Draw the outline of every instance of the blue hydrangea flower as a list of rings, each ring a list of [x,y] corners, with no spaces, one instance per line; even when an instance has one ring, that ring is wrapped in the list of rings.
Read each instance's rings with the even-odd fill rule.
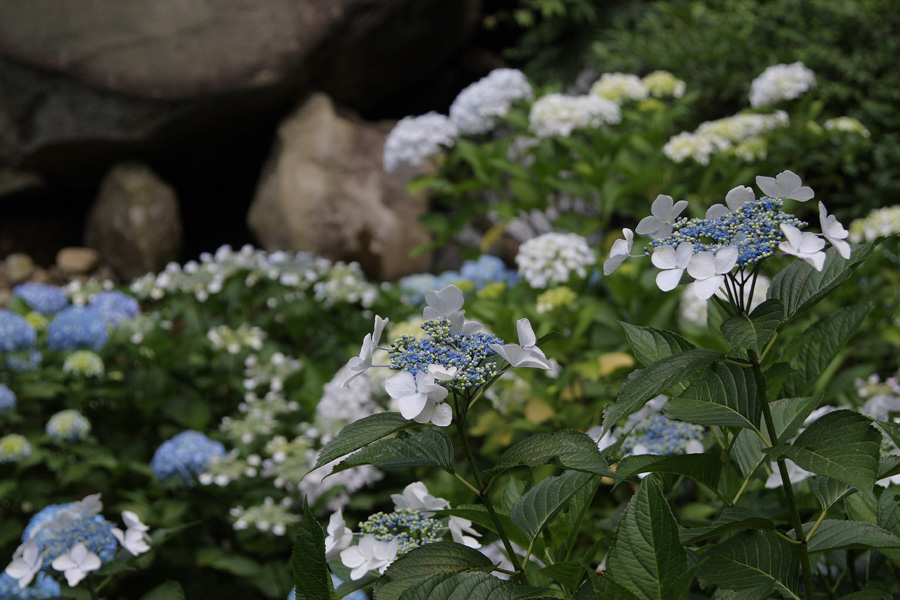
[[[88,419],[76,410],[71,409],[67,409],[54,414],[48,421],[46,425],[46,433],[54,440],[58,442],[67,442],[71,443],[83,441],[87,438],[91,430],[91,425]]]
[[[30,584],[24,588],[20,588],[18,584],[18,580],[13,578],[4,572],[0,572],[0,599],[5,600],[45,600],[53,598],[57,598],[61,595],[61,591],[59,583],[46,573],[38,573]]]
[[[434,289],[438,289],[435,283],[436,277],[432,274],[426,273],[411,275],[401,278],[398,282],[405,301],[412,305],[421,305],[425,303],[425,292]]]
[[[58,313],[48,327],[47,332],[47,341],[50,348],[56,352],[85,348],[100,350],[106,343],[108,339],[107,327],[101,316],[87,307],[71,306]]]
[[[15,354],[9,353],[2,356],[2,363],[3,367],[13,372],[19,373],[30,372],[35,370],[41,366],[42,360],[42,353],[33,348]]]
[[[357,590],[343,597],[349,600],[369,600],[368,596],[361,590]],[[335,589],[345,582],[332,573],[331,575],[332,582]],[[296,600],[296,593],[293,587],[286,600]]]
[[[35,344],[36,338],[36,332],[22,316],[7,310],[0,309],[0,352],[8,352],[21,350],[30,348]]]
[[[430,517],[426,517],[419,511],[409,508],[395,510],[390,513],[379,512],[370,516],[367,520],[359,524],[360,530],[363,534],[373,534],[377,540],[389,542],[395,539],[400,539],[397,555],[401,556],[422,545],[440,541],[445,527],[438,521]]]
[[[202,433],[195,431],[185,431],[165,442],[158,448],[151,462],[151,467],[160,480],[164,481],[174,478],[188,484],[192,483],[193,479],[205,470],[210,459],[215,456],[222,456],[226,454],[224,446],[220,443],[211,440]]]
[[[660,413],[654,413],[637,423],[622,445],[623,451],[627,454],[678,455],[698,452],[702,452],[702,445],[699,441],[705,431],[703,426],[670,419]]]
[[[17,286],[13,289],[13,295],[20,298],[32,309],[44,315],[51,315],[57,313],[70,303],[64,289],[55,286],[39,283],[25,283]]]
[[[22,535],[21,539],[22,543],[26,543],[31,536],[32,531],[43,524],[54,520],[61,511],[70,509],[72,503],[56,504],[47,506],[32,516]]]
[[[90,308],[100,315],[103,320],[109,325],[116,326],[123,321],[136,318],[140,313],[140,308],[136,299],[121,292],[117,291],[107,291],[97,294],[90,304]]]
[[[14,392],[4,384],[0,384],[0,410],[10,410],[16,408],[17,398]]]
[[[90,551],[98,555],[103,564],[114,559],[118,545],[112,530],[114,526],[100,515],[83,513],[75,516],[65,528],[46,527],[37,530],[31,540],[39,549],[47,569],[52,561],[59,556],[66,553],[76,544],[81,543]]]
[[[515,283],[518,278],[516,271],[507,268],[501,259],[495,256],[485,254],[480,256],[476,261],[465,261],[460,270],[459,275],[464,279],[472,281],[477,291],[490,283],[505,282],[511,285]]]

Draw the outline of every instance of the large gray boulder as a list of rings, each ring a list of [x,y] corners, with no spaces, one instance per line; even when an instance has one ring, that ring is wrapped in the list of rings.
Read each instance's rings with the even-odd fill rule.
[[[406,187],[412,172],[386,173],[382,166],[382,148],[391,124],[372,125],[336,112],[332,100],[317,92],[279,126],[275,147],[261,177],[248,217],[250,229],[266,250],[309,251],[334,260],[358,260],[369,276],[381,279],[393,279],[429,268],[430,257],[424,254],[414,258],[409,255],[413,249],[429,241],[429,233],[417,219],[426,209],[425,198],[408,194]]]

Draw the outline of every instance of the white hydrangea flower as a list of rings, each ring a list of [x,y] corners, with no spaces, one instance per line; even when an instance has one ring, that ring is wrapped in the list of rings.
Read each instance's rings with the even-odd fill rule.
[[[536,345],[537,339],[530,322],[527,318],[517,320],[517,329],[519,344],[490,344],[489,347],[506,360],[514,367],[520,367],[541,368],[549,371],[551,366],[545,355]]]
[[[651,258],[652,264],[662,271],[656,275],[656,282],[660,290],[667,292],[678,286],[685,271],[692,260],[694,247],[691,242],[683,242],[676,248],[669,246],[659,246],[655,248]]]
[[[429,518],[434,516],[434,511],[450,508],[450,504],[447,500],[431,495],[423,482],[417,481],[406,486],[401,494],[392,494],[391,498],[395,505],[396,509],[409,509],[422,512],[423,516]]]
[[[716,148],[711,139],[707,137],[695,134],[691,132],[683,132],[672,137],[668,141],[663,147],[663,153],[671,160],[676,163],[680,163],[689,158],[702,165],[708,165],[710,160],[711,155],[715,152]]]
[[[609,257],[604,263],[604,275],[608,276],[616,270],[630,255],[633,246],[634,232],[626,227],[622,229],[624,238],[615,241],[612,246]]]
[[[550,284],[565,284],[573,274],[583,278],[587,276],[587,267],[596,263],[596,258],[586,239],[574,233],[548,233],[527,241],[520,246],[516,261],[519,275],[523,277],[532,288],[544,289]]]
[[[398,401],[400,412],[404,418],[421,423],[431,423],[444,427],[449,425],[452,420],[452,408],[447,404],[442,402],[447,396],[449,392],[446,388],[437,384],[433,375],[425,372],[419,372],[414,376],[408,371],[401,371],[385,382],[385,388],[390,396]]]
[[[769,67],[752,82],[749,98],[751,106],[755,108],[761,106],[798,98],[816,85],[815,73],[807,67],[800,61],[789,64],[778,64]]]
[[[877,237],[887,236],[900,231],[900,205],[875,209],[864,218],[855,220],[850,225],[850,241],[854,243],[859,243],[863,241],[874,241]]]
[[[820,222],[823,235],[837,250],[844,259],[850,259],[851,251],[849,244],[845,240],[850,234],[837,219],[834,215],[828,215],[825,205],[819,201]]]
[[[574,129],[598,127],[603,124],[613,124],[621,122],[621,111],[615,102],[594,96],[571,96],[556,93],[546,95],[536,100],[532,106],[529,117],[531,130],[539,137],[547,137],[555,135],[568,136]]]
[[[739,253],[738,246],[727,246],[716,253],[704,252],[695,255],[688,266],[688,272],[695,280],[692,286],[699,297],[703,299],[708,299],[718,290],[725,281],[725,276],[735,267]]]
[[[425,159],[441,152],[443,147],[452,147],[459,132],[456,126],[448,117],[432,111],[424,115],[413,117],[406,117],[400,120],[388,135],[384,147],[383,162],[385,171],[392,172],[406,164],[417,166],[422,164]]]
[[[634,230],[639,234],[644,235],[649,235],[655,239],[659,239],[669,236],[672,232],[675,221],[688,205],[688,202],[684,200],[674,202],[671,196],[660,194],[654,201],[651,206],[651,215],[642,219]]]
[[[791,199],[804,202],[814,197],[814,192],[809,186],[802,186],[801,178],[797,175],[789,170],[785,170],[777,175],[775,178],[763,176],[757,176],[756,181],[757,185],[763,193],[767,196],[778,199]]]
[[[450,530],[453,541],[475,549],[481,548],[481,544],[471,536],[465,534],[471,534],[479,537],[482,535],[472,528],[472,521],[454,516],[449,517],[448,529]]]
[[[395,538],[388,542],[378,541],[373,534],[366,534],[360,540],[358,545],[342,550],[340,554],[341,560],[345,566],[351,569],[351,580],[359,580],[369,571],[376,570],[380,573],[384,573],[387,568],[397,557],[400,542],[399,538]]]
[[[826,242],[820,238],[816,234],[809,232],[802,232],[797,228],[790,225],[782,224],[779,226],[787,239],[779,244],[779,249],[784,252],[798,257],[804,260],[811,265],[818,271],[822,271],[826,256],[823,250]]]
[[[330,561],[338,557],[343,550],[349,547],[352,540],[353,534],[352,530],[346,527],[340,508],[330,518],[327,530],[328,534],[324,541],[326,553],[326,560]]]
[[[19,588],[25,588],[32,580],[37,573],[41,569],[43,562],[39,548],[33,543],[29,542],[20,546],[15,552],[12,560],[5,570],[6,574],[13,578],[18,580],[18,584]]]
[[[755,194],[751,188],[744,186],[737,186],[728,192],[725,197],[726,205],[714,204],[706,211],[705,219],[715,219],[728,214],[736,212],[747,202],[751,202],[755,200]]]
[[[481,134],[490,131],[496,124],[497,118],[505,115],[516,101],[533,99],[533,90],[525,75],[517,69],[496,69],[485,77],[462,90],[450,106],[450,119],[462,134]]]
[[[66,579],[70,587],[74,587],[91,572],[99,569],[102,564],[98,555],[88,550],[84,544],[79,542],[66,553],[57,557],[51,564],[54,569],[59,571],[63,571]]]
[[[344,381],[344,387],[348,386],[351,381],[372,367],[373,355],[374,351],[378,348],[383,331],[389,320],[376,315],[373,333],[365,335],[359,355],[360,356],[351,358],[347,363],[349,368],[355,373]]]
[[[686,91],[686,83],[675,77],[672,73],[665,71],[660,70],[650,73],[641,80],[651,96],[659,98],[671,96],[677,98],[683,97]]]
[[[694,132],[683,132],[671,138],[663,148],[664,154],[672,161],[678,163],[690,158],[703,165],[708,164],[712,154],[729,151],[748,162],[766,156],[765,140],[761,136],[770,131],[785,126],[789,123],[789,116],[783,111],[776,111],[767,115],[741,113],[728,117],[702,123]]]
[[[826,120],[824,124],[824,129],[828,131],[833,131],[856,134],[866,138],[870,137],[870,132],[861,122],[854,118],[846,116],[842,116]]]
[[[605,73],[592,86],[590,90],[591,95],[611,100],[620,105],[629,100],[643,100],[648,98],[649,90],[643,81],[637,75],[620,73]]]

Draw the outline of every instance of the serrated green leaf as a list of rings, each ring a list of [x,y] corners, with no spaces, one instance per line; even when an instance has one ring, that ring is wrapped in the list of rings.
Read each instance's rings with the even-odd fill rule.
[[[411,436],[399,435],[393,438],[381,439],[353,454],[334,468],[334,473],[362,465],[371,465],[381,468],[428,467],[438,467],[450,473],[454,473],[454,450],[452,441],[444,432],[437,429],[429,429]]]
[[[631,347],[638,361],[645,366],[655,363],[664,358],[690,350],[695,350],[696,346],[678,334],[670,331],[649,327],[632,325],[624,322],[620,322],[623,328],[627,342]]]
[[[564,561],[552,564],[540,569],[541,573],[570,589],[574,589],[580,582],[585,574],[581,564],[577,561]]]
[[[771,459],[787,458],[805,470],[832,478],[862,490],[871,489],[876,479],[881,436],[871,426],[867,418],[853,411],[839,410],[828,413],[813,423],[792,443],[764,450]]]
[[[521,497],[513,506],[510,512],[510,519],[530,541],[536,537],[540,532],[560,511],[564,509],[574,495],[595,476],[590,474],[574,471],[567,471],[560,476],[550,477],[541,481]]]
[[[385,412],[368,416],[347,425],[329,443],[324,446],[320,452],[314,468],[318,468],[332,461],[357,450],[371,443],[416,424],[406,419],[398,413]]]
[[[826,260],[822,272],[817,271],[805,261],[797,260],[781,271],[773,280],[767,293],[767,298],[780,300],[784,306],[786,320],[790,319],[814,305],[849,277],[854,269],[871,255],[875,242],[851,246],[851,256],[849,260],[843,259],[833,247],[826,250]]]
[[[602,575],[594,572],[586,566],[586,570],[590,580],[586,585],[589,584],[594,595],[591,599],[606,600],[640,600],[638,597],[617,583],[608,575]],[[583,594],[583,597],[590,598],[587,594]],[[578,590],[581,591],[584,586]]]
[[[691,582],[690,577],[685,582],[684,575],[690,571],[687,554],[678,538],[678,526],[661,488],[653,476],[644,479],[638,491],[628,504],[617,529],[615,538],[607,560],[608,568],[615,578],[615,582],[642,600],[678,600],[686,598]]]
[[[695,373],[711,364],[721,355],[717,352],[703,349],[689,351],[665,358],[641,370],[634,372],[628,381],[622,387],[616,402],[606,407],[604,411],[603,430],[607,431],[618,421],[636,411],[647,401],[690,377]]]
[[[878,499],[877,516],[877,521],[878,525],[896,535],[900,534],[900,502],[898,502],[898,496],[900,496],[900,488],[892,487],[884,491]]]
[[[754,309],[749,315],[741,314],[726,319],[721,326],[721,330],[726,340],[739,347],[753,350],[760,355],[780,327],[784,319],[784,307],[779,300],[772,299],[764,302]]]
[[[826,520],[822,521],[816,529],[808,539],[808,549],[809,553],[854,548],[900,548],[900,539],[888,531],[876,525],[863,522],[847,520]],[[809,523],[803,525],[804,534],[810,531],[815,524]]]
[[[141,600],[185,600],[184,593],[180,584],[175,581],[168,581],[165,583],[156,587],[141,598]]]
[[[877,499],[871,490],[863,490],[845,499],[844,506],[850,518],[854,520],[875,524],[878,524],[877,515],[878,511],[877,504]]]
[[[774,581],[764,584],[743,590],[737,591],[730,591],[722,593],[716,596],[716,600],[769,600],[774,589]]]
[[[788,542],[770,531],[746,531],[738,534],[708,549],[704,554],[704,560],[700,564],[698,576],[705,585],[714,585],[729,590],[747,590],[771,584],[785,588],[796,594],[798,587],[800,567],[798,551]]]
[[[757,391],[757,385],[751,370],[730,364],[714,363],[677,398],[667,403],[665,411],[672,414],[674,418],[704,425],[714,425],[758,429],[762,410]],[[705,419],[695,403],[685,401],[699,401],[705,403],[710,417]]]
[[[811,479],[813,491],[823,511],[827,511],[836,502],[847,495],[856,491],[845,483],[826,477],[818,476]]]
[[[594,441],[585,433],[568,429],[549,434],[540,434],[534,435],[512,446],[502,455],[497,464],[490,472],[498,472],[514,466],[523,465],[532,467],[552,463],[567,469],[576,470],[611,477],[615,477]]]
[[[308,505],[306,505],[299,525],[298,532],[294,540],[291,561],[295,585],[296,600],[338,600],[331,578],[327,563],[324,543],[325,534]]]
[[[619,462],[616,471],[620,477],[625,478],[641,473],[661,472],[672,473],[685,476],[714,490],[717,488],[718,482],[722,469],[720,458],[711,454],[688,454],[686,455],[663,456],[655,455],[634,455],[626,457]]]
[[[786,379],[785,392],[789,394],[801,393],[815,382],[841,349],[845,346],[860,328],[869,310],[868,305],[857,305],[843,308],[822,318],[804,333],[804,342],[800,347],[793,361],[796,370]]]
[[[479,551],[457,543],[447,542],[436,542],[418,547],[392,563],[376,583],[373,591],[375,600],[397,600],[407,588],[429,576],[441,573],[459,573],[471,571],[490,572],[493,568],[493,562]]]
[[[743,507],[734,507],[725,509],[719,517],[708,526],[688,529],[684,528],[680,529],[680,539],[683,544],[692,544],[696,542],[718,536],[731,531],[753,529],[775,531],[775,526],[771,519],[765,518],[754,511]]]
[[[878,427],[884,431],[898,447],[900,447],[900,424],[894,423],[893,422],[876,420],[875,422]]]
[[[528,598],[536,600],[552,597],[544,594],[545,590],[501,580],[488,574],[475,572],[432,575],[407,588],[400,597],[400,600],[516,600]]]

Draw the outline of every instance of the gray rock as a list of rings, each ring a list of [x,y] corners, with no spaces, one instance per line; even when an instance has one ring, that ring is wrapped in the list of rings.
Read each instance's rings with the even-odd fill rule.
[[[325,94],[314,94],[293,114],[280,125],[275,146],[262,175],[248,217],[250,229],[266,250],[310,251],[333,260],[357,260],[370,277],[392,279],[428,269],[430,257],[424,254],[412,259],[409,252],[430,240],[429,233],[417,219],[426,209],[426,199],[408,194],[406,188],[411,172],[388,174],[382,168],[382,148],[390,126],[368,124],[337,114],[330,99]]]
[[[56,260],[57,267],[63,272],[69,274],[85,274],[89,273],[95,269],[99,262],[99,254],[96,249],[80,247],[67,247],[60,250],[57,255]]]
[[[172,188],[145,166],[134,162],[116,166],[106,175],[97,198],[89,212],[84,237],[86,245],[97,250],[102,260],[107,263],[123,278],[130,279],[151,271],[159,271],[169,262],[178,259],[182,242],[182,229],[177,198]]]
[[[5,276],[10,285],[15,285],[27,281],[33,273],[35,269],[35,265],[31,257],[23,253],[16,253],[8,255],[4,262],[4,266]]]

